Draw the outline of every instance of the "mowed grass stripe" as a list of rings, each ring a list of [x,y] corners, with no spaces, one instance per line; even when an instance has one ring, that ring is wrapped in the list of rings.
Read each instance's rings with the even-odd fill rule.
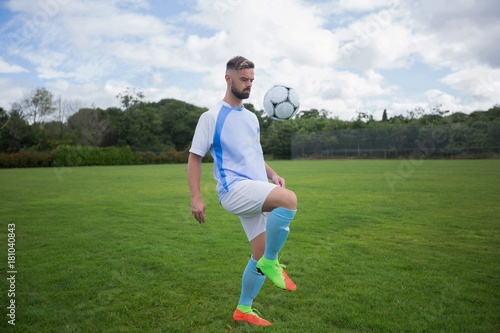
[[[299,196],[299,209],[281,259],[298,285],[297,292],[282,292],[267,281],[254,304],[274,325],[264,329],[269,332],[494,332],[500,331],[500,221],[500,160],[458,161],[326,161],[269,161]],[[16,264],[18,271],[16,285],[16,330],[39,332],[248,332],[265,330],[233,322],[231,316],[239,296],[241,275],[250,252],[238,219],[225,212],[217,202],[210,164],[204,164],[202,189],[207,208],[207,223],[199,226],[191,216],[185,165],[61,168],[0,170],[1,239],[7,239],[7,223],[16,223]],[[0,328],[9,329],[5,297],[0,302],[4,316]],[[4,279],[2,291],[6,292],[9,286]],[[3,266],[6,273],[6,254]]]

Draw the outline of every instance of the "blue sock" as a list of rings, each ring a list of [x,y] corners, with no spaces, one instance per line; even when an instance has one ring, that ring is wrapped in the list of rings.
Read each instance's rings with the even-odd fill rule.
[[[289,226],[296,213],[296,210],[290,210],[282,207],[278,207],[271,211],[268,216],[266,224],[266,243],[264,255],[265,259],[273,260],[277,259],[278,253],[283,246],[288,236],[289,232]]]
[[[243,273],[242,280],[242,287],[240,299],[238,305],[251,306],[253,301],[259,292],[266,278],[266,277],[258,272],[256,267],[257,261],[252,257],[251,257]]]

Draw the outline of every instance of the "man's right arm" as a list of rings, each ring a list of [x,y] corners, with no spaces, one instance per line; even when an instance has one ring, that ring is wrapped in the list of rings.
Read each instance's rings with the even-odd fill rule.
[[[191,202],[191,210],[194,217],[200,224],[205,222],[205,209],[206,207],[202,199],[201,195],[200,184],[202,165],[202,157],[193,153],[190,153],[188,161],[187,170],[187,174],[190,192]]]

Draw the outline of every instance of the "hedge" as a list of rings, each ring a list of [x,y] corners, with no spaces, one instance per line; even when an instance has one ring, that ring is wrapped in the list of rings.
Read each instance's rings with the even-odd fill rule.
[[[134,152],[128,147],[115,147],[103,148],[87,146],[73,146],[63,145],[58,147],[53,152],[38,152],[26,151],[15,153],[0,153],[0,168],[52,167],[85,166],[108,165],[162,164],[187,163],[188,156],[188,152],[184,151],[180,152],[174,151],[157,153],[151,152]],[[209,160],[209,157],[204,160]]]
[[[0,153],[0,168],[16,168],[39,167],[47,167],[52,166],[55,154],[54,152],[33,152],[25,151],[27,152],[11,153]]]
[[[102,148],[87,146],[74,146],[64,145],[58,147],[55,151],[55,157],[53,163],[56,166],[82,166],[105,165],[126,165],[135,164],[134,154],[129,147],[118,147]]]

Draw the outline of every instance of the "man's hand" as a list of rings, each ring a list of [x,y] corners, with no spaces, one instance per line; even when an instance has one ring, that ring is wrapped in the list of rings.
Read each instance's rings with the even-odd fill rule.
[[[201,224],[205,222],[205,211],[206,207],[202,199],[200,198],[198,199],[192,199],[191,202],[191,210],[194,217],[197,221]]]
[[[187,169],[188,181],[190,190],[191,204],[191,210],[194,217],[197,221],[201,224],[205,222],[205,209],[206,207],[201,197],[200,182],[202,163],[202,156],[190,153],[188,161]]]
[[[271,179],[273,182],[275,184],[281,187],[285,188],[285,179],[281,177],[276,174],[274,174]]]

